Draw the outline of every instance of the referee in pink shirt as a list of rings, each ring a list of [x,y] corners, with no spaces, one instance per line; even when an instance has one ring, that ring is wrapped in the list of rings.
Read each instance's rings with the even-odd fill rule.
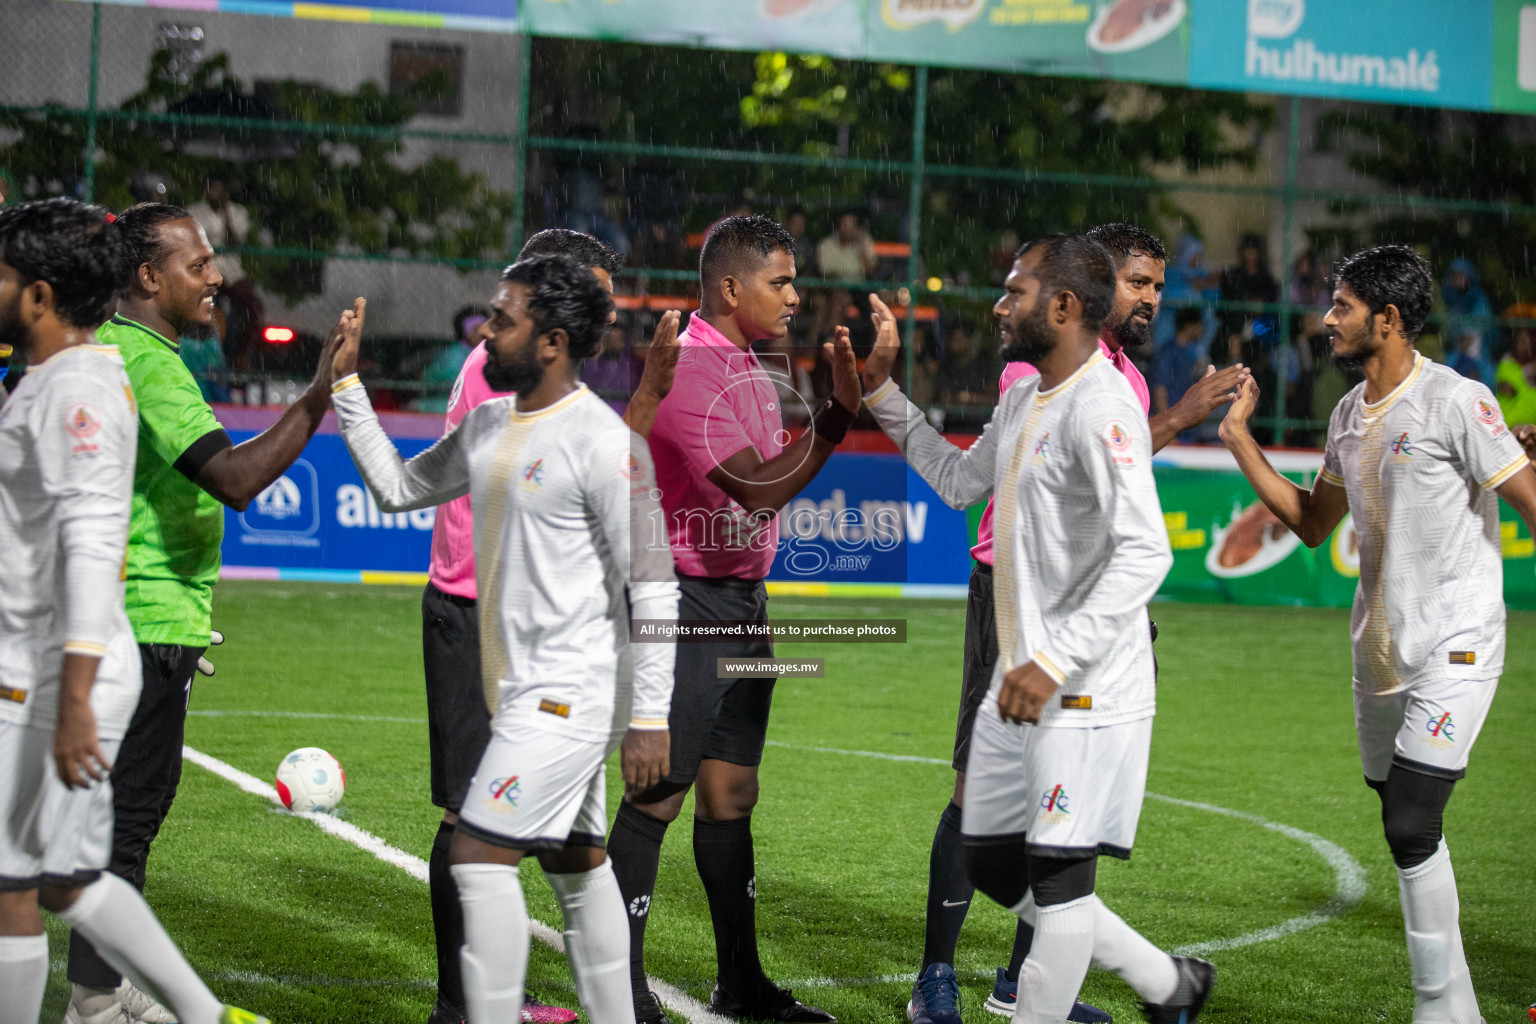
[[[466,1013],[459,954],[464,942],[463,919],[457,886],[449,869],[449,850],[464,797],[491,735],[491,713],[487,707],[482,682],[471,500],[467,495],[437,507],[433,530],[429,579],[422,600],[424,662],[429,730],[431,800],[445,811],[429,858],[429,887],[438,961],[438,999],[427,1024],[462,1024]],[[664,313],[647,358],[645,371],[625,414],[626,422],[642,436],[648,431],[657,405],[669,385],[678,313]],[[540,254],[566,255],[588,267],[611,293],[613,276],[623,267],[623,257],[591,235],[560,228],[536,232],[524,245],[517,259]],[[469,354],[451,391],[444,432],[454,430],[472,408],[506,393],[494,391],[485,379],[486,349],[483,339]],[[563,1024],[577,1017],[571,1010],[542,1003],[525,993],[522,1017],[525,1024]]]
[[[773,562],[778,540],[777,512],[812,480],[842,439],[860,407],[860,385],[846,329],[839,328],[832,361],[834,396],[814,414],[809,430],[787,445],[775,386],[752,351],[754,342],[785,337],[799,302],[795,289],[794,239],[779,224],[764,216],[726,217],[709,231],[700,257],[701,307],[682,336],[675,383],[660,406],[649,438],[681,592],[679,619],[750,623],[767,622],[765,578]],[[649,1024],[668,1020],[645,982],[643,943],[664,834],[695,785],[694,855],[713,919],[719,972],[710,1009],[733,1016],[812,1024],[834,1021],[827,1012],[801,1003],[766,977],[758,957],[755,922],[755,874],[751,823],[774,683],[773,678],[718,678],[717,658],[771,658],[772,643],[758,638],[704,643],[679,642],[670,720],[670,774],[648,792],[625,795],[610,836],[609,853],[630,915],[631,959],[637,1022]]]
[[[956,778],[953,798],[941,815],[931,850],[923,961],[907,1013],[913,1024],[960,1024],[960,996],[953,965],[958,937],[974,892],[964,868],[960,829],[970,739],[977,711],[987,692],[998,655],[993,600],[993,507],[990,500],[979,525],[967,603],[962,689],[953,760]],[[1113,222],[1090,230],[1086,235],[1109,250],[1117,273],[1114,305],[1102,328],[1098,347],[1127,380],[1145,412],[1150,412],[1150,393],[1144,377],[1129,355],[1147,344],[1160,306],[1167,256],[1163,243],[1144,228]],[[1202,423],[1210,412],[1232,399],[1247,372],[1240,364],[1216,372],[1213,367],[1174,407],[1151,419],[1154,452],[1166,446],[1181,432]],[[985,1009],[1005,1017],[1014,1014],[1019,970],[1031,947],[1034,928],[1020,920],[1008,966],[999,968]],[[871,392],[888,375],[895,348],[894,320],[883,306],[876,306],[878,324],[891,323],[881,335],[884,354],[866,362],[865,389]],[[1099,1024],[1112,1020],[1108,1013],[1078,1001],[1067,1019],[1080,1024]],[[1026,362],[1008,363],[999,382],[1001,392],[1038,371]]]

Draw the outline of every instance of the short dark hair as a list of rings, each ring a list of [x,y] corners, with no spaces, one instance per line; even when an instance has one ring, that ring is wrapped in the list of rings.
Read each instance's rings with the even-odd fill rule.
[[[130,207],[118,215],[117,223],[133,255],[133,263],[123,287],[130,285],[139,267],[146,263],[158,269],[164,267],[173,250],[164,237],[161,230],[168,223],[191,218],[191,214],[184,208],[172,204],[145,202]]]
[[[612,305],[610,296],[590,271],[590,266],[566,255],[539,253],[525,257],[505,268],[501,275],[501,281],[524,285],[529,291],[528,306],[539,336],[563,328],[569,339],[568,353],[572,359],[582,359],[595,352],[607,324]]]
[[[602,269],[611,275],[616,274],[623,268],[625,261],[624,256],[592,235],[570,229],[560,228],[549,228],[536,233],[527,239],[518,255],[519,260],[538,254],[568,256],[586,267]]]
[[[1118,270],[1133,255],[1140,255],[1167,263],[1168,255],[1165,245],[1159,238],[1140,226],[1121,222],[1112,222],[1095,227],[1087,232],[1087,237],[1097,242],[1109,251]]]
[[[1402,322],[1403,332],[1410,341],[1415,340],[1423,328],[1432,303],[1433,279],[1429,265],[1416,251],[1404,245],[1390,244],[1365,249],[1340,261],[1334,269],[1333,281],[1347,285],[1366,305],[1372,316],[1382,314],[1389,304],[1397,307]]]
[[[775,252],[783,252],[793,257],[795,250],[794,238],[778,223],[765,215],[749,215],[723,218],[712,227],[705,238],[700,257],[701,282],[706,287],[726,276],[739,274],[748,258],[764,261]]]
[[[45,280],[53,290],[56,311],[60,319],[77,328],[95,329],[111,315],[118,290],[131,271],[132,254],[111,214],[101,207],[62,197],[28,202],[0,210],[0,258],[17,271],[27,283]]]
[[[1041,252],[1041,259],[1034,272],[1042,287],[1039,302],[1048,302],[1062,291],[1069,291],[1077,297],[1083,310],[1083,323],[1097,330],[1112,310],[1116,286],[1114,261],[1108,249],[1097,241],[1085,235],[1057,234],[1042,237],[1025,243],[1016,254],[1016,260],[1038,248]]]
[[[1203,311],[1196,307],[1181,307],[1174,314],[1174,326],[1176,334],[1192,324],[1203,324],[1204,316]]]

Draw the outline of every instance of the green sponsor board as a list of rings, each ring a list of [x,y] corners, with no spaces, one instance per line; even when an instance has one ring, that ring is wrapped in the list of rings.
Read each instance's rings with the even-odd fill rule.
[[[1180,84],[1188,79],[1190,31],[1188,5],[1182,0],[1149,3],[1140,0],[869,0],[868,51],[876,59],[943,65],[983,67],[1040,74],[1116,78]]]
[[[1491,92],[1492,107],[1496,110],[1525,113],[1536,113],[1536,4],[1514,0],[1495,0]]]
[[[1232,471],[1159,465],[1155,468],[1159,492],[1175,562],[1159,594],[1170,600],[1259,605],[1300,605],[1346,607],[1352,603],[1359,574],[1358,542],[1352,517],[1347,517],[1326,543],[1309,550],[1263,506],[1242,474]],[[1501,537],[1504,555],[1504,592],[1509,608],[1536,609],[1536,544],[1511,508],[1501,503]],[[1292,469],[1284,474],[1304,486],[1310,486],[1313,472]]]

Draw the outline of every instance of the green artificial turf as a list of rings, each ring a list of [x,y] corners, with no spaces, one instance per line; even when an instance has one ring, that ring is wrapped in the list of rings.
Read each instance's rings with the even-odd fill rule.
[[[779,655],[825,657],[827,677],[779,683],[754,824],[760,945],[768,972],[847,1022],[900,1021],[920,955],[929,843],[954,781],[949,762],[959,690],[963,602],[773,598],[775,617],[906,618],[906,645],[781,645]],[[1275,940],[1210,955],[1220,969],[1219,989],[1202,1020],[1229,1021],[1409,1022],[1413,1003],[1394,871],[1380,831],[1377,797],[1362,784],[1352,722],[1346,611],[1157,604],[1161,677],[1149,792],[1254,815],[1336,843],[1365,869],[1366,897],[1336,920]],[[408,874],[188,763],[175,806],[153,851],[146,894],[162,920],[221,997],[271,1016],[275,1024],[425,1020],[434,997],[435,963],[426,886]],[[195,684],[187,744],[268,782],[289,749],[316,744],[336,754],[349,774],[340,817],[423,859],[441,816],[430,804],[417,589],[285,583],[221,583],[215,621],[229,641],[214,652],[218,676]],[[1536,880],[1529,840],[1536,832],[1532,746],[1518,738],[1536,713],[1536,614],[1510,614],[1508,668],[1466,778],[1450,804],[1445,825],[1459,878],[1466,949],[1487,1021],[1515,1022],[1536,997]],[[1100,861],[1099,891],[1109,905],[1154,941],[1168,948],[1253,933],[1322,908],[1335,894],[1335,870],[1307,843],[1255,821],[1155,799],[1147,800],[1132,861]],[[647,941],[650,973],[705,1001],[715,974],[707,905],[692,863],[690,809],[668,833]],[[1013,918],[978,895],[957,954],[967,1022],[996,1021],[981,1006],[1012,942]],[[528,983],[546,1001],[572,1004],[575,992],[563,957],[535,942]],[[1128,1022],[1142,1020],[1133,995],[1116,977],[1091,971],[1083,995]],[[522,874],[532,916],[559,927],[559,908],[531,862]],[[55,967],[43,1020],[58,1020],[65,996],[62,933],[52,930]],[[610,816],[617,805],[617,771],[610,771]],[[905,756],[889,761],[850,751]]]

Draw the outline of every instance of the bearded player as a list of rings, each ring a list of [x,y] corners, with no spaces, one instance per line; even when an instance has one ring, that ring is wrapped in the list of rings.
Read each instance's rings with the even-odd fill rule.
[[[1323,467],[1309,492],[1276,473],[1246,427],[1259,399],[1257,386],[1247,381],[1223,422],[1219,433],[1265,505],[1310,547],[1321,545],[1350,512],[1360,541],[1360,574],[1351,621],[1355,718],[1365,781],[1379,795],[1386,839],[1397,869],[1415,1000],[1414,1024],[1478,1024],[1481,1018],[1462,942],[1456,881],[1442,829],[1443,813],[1488,713],[1505,657],[1505,615],[1498,505],[1501,497],[1536,531],[1536,474],[1487,387],[1417,353],[1414,343],[1432,306],[1432,276],[1426,262],[1406,246],[1387,245],[1361,251],[1338,264],[1328,325],[1335,361],[1362,370],[1366,379],[1343,398],[1331,416]]]
[[[951,802],[942,812],[931,848],[923,960],[907,1011],[912,1024],[960,1024],[960,986],[953,967],[958,938],[975,891],[965,871],[960,829],[965,787],[965,768],[976,713],[986,695],[997,659],[993,593],[993,502],[989,501],[980,521],[967,602],[962,691],[953,760],[957,778]],[[1145,379],[1129,355],[1150,342],[1152,325],[1160,308],[1167,254],[1162,240],[1139,226],[1112,222],[1092,229],[1087,235],[1105,247],[1115,264],[1115,299],[1099,333],[1100,351],[1126,379],[1146,415],[1150,415],[1150,394]],[[1173,441],[1179,433],[1203,422],[1212,411],[1231,399],[1247,372],[1240,364],[1217,372],[1213,366],[1173,407],[1151,419],[1154,453]],[[1033,912],[1021,914],[1009,963],[999,968],[985,1009],[1004,1017],[1014,1014],[1018,974],[1033,941]],[[871,390],[887,376],[898,343],[894,318],[877,296],[870,297],[878,332],[877,349],[866,369],[866,388]],[[1001,392],[1038,371],[1027,361],[1006,362],[999,384]],[[1109,1013],[1077,1001],[1067,1019],[1082,1024],[1111,1021]]]
[[[646,442],[577,379],[580,360],[594,352],[612,306],[606,291],[587,267],[564,256],[539,254],[507,267],[491,305],[484,375],[492,390],[514,395],[483,402],[429,450],[405,462],[385,435],[355,374],[361,319],[354,320],[334,364],[335,404],[348,448],[381,507],[392,512],[437,505],[466,493],[472,497],[483,692],[494,712],[490,738],[463,801],[448,857],[463,909],[462,976],[470,1024],[505,1024],[519,1019],[531,936],[517,868],[526,854],[536,855],[564,913],[566,945],[583,1009],[598,1024],[633,1024],[624,905],[604,849],[606,756],[621,747],[624,780],[630,788],[648,789],[668,771],[667,709],[670,702],[674,647],[669,643],[629,645],[629,618],[675,620],[678,593],[666,540],[645,529],[660,517]]]
[[[1001,658],[975,722],[960,838],[970,881],[1024,919],[1036,913],[1041,942],[1032,942],[1018,978],[1014,1019],[1060,1021],[1071,1015],[1089,955],[1135,987],[1153,1021],[1193,1021],[1214,987],[1214,969],[1207,962],[1160,952],[1091,896],[1096,854],[1128,857],[1139,814],[1153,710],[1151,643],[1144,606],[1167,570],[1167,542],[1150,470],[1151,432],[1137,393],[1105,356],[1094,333],[1113,307],[1114,271],[1110,253],[1089,238],[1057,235],[1023,247],[996,307],[1005,360],[1034,362],[1043,376],[1010,387],[983,436],[967,451],[945,442],[891,381],[873,379],[888,370],[895,341],[892,329],[866,367],[866,403],[918,472],[950,503],[961,507],[990,494],[996,478],[1010,483],[999,489],[994,557],[999,590],[996,635]],[[1069,666],[1057,655],[1040,655],[1052,668],[1028,664],[1030,684],[1067,694],[1040,722],[1039,733],[997,734],[998,686],[1052,643],[1073,648]],[[1082,780],[1075,813],[1041,791],[1024,798],[1041,769]],[[1105,422],[1093,442],[1082,436],[1087,418],[1128,404],[1135,414]],[[1031,602],[1010,610],[1000,594],[1010,583]],[[1113,469],[1108,493],[1096,469],[1106,447]],[[1005,766],[1015,753],[1023,757],[1025,789]],[[1016,505],[1024,539],[1005,531],[1013,513]],[[1115,633],[1124,614],[1138,620],[1129,633]],[[1146,486],[1125,484],[1124,476],[1145,472]],[[1063,508],[1065,502],[1087,499],[1092,511]],[[1035,355],[1052,359],[1051,374]],[[1102,773],[1081,766],[1102,761]]]

